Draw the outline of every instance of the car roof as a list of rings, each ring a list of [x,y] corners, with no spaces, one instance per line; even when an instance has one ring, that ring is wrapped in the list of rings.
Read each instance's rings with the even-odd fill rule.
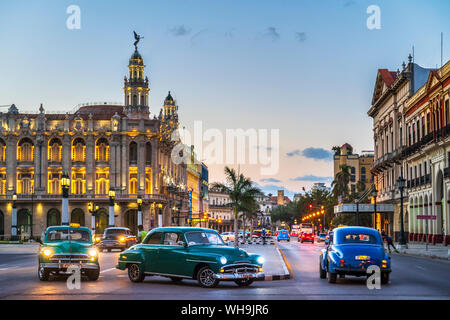
[[[339,227],[334,229],[333,232],[336,233],[356,232],[366,233],[373,234],[379,234],[379,231],[375,229],[367,227],[355,226],[349,226],[347,227]]]
[[[161,227],[150,230],[153,232],[171,232],[169,231],[176,232],[183,232],[202,231],[212,231],[217,232],[217,231],[213,229],[194,227]]]
[[[89,231],[90,233],[90,229],[87,227],[73,227],[65,225],[60,225],[62,226],[51,226],[46,229],[46,232],[52,230],[58,229],[77,230],[82,230]]]
[[[109,227],[104,229],[107,230],[118,229],[125,230],[131,230],[129,228],[123,227]]]

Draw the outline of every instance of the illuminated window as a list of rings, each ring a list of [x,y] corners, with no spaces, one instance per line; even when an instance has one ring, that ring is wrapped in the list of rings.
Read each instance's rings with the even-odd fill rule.
[[[109,168],[98,168],[96,172],[96,176],[95,193],[98,195],[104,195],[108,194],[109,188]]]
[[[33,193],[34,181],[34,176],[33,172],[21,172],[17,174],[17,193],[22,194],[31,194]]]
[[[34,161],[34,146],[31,140],[27,138],[23,138],[25,139],[20,140],[17,149],[17,160],[20,161]]]
[[[48,193],[51,194],[60,194],[62,193],[61,184],[61,179],[62,175],[61,172],[49,172],[48,177]]]
[[[129,194],[137,194],[138,187],[137,174],[137,168],[135,167],[130,167],[129,170]]]
[[[0,162],[2,162],[6,161],[6,145],[3,140],[0,139]]]
[[[104,138],[101,138],[97,140],[97,141],[95,149],[95,159],[98,161],[109,161],[109,145],[108,141]]]
[[[85,161],[86,157],[85,150],[86,152],[86,146],[84,140],[80,138],[78,138],[74,140],[72,146],[72,160],[75,161]]]
[[[60,140],[55,138],[54,138],[49,141],[48,152],[48,160],[51,161],[61,161],[62,159],[62,145]]]
[[[3,170],[5,171],[0,172],[0,193],[1,195],[5,195],[6,193],[6,169]]]
[[[152,169],[150,168],[146,168],[145,179],[145,193],[148,194],[152,194]]]
[[[72,186],[72,193],[75,194],[85,194],[86,192],[86,187],[85,172],[81,170],[79,171],[73,171],[72,174],[72,180],[71,178]]]

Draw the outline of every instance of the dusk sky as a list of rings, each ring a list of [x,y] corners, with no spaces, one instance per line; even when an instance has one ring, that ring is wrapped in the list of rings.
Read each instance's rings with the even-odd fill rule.
[[[450,58],[450,1],[428,1],[288,0],[241,0],[75,1],[51,0],[45,1],[0,1],[0,105],[16,104],[20,111],[37,111],[41,102],[48,112],[70,112],[79,103],[101,101],[123,101],[123,79],[127,72],[128,59],[133,52],[133,29],[144,37],[139,44],[139,50],[145,61],[150,82],[150,112],[157,115],[169,90],[178,103],[181,125],[191,131],[195,120],[202,120],[204,128],[280,129],[280,169],[276,175],[262,176],[258,165],[241,165],[240,170],[253,179],[267,192],[283,186],[289,196],[317,182],[331,183],[333,171],[330,147],[348,142],[358,154],[363,150],[373,150],[372,120],[367,116],[378,67],[397,71],[415,47],[415,62],[424,67],[440,66],[440,32],[444,33],[444,63]],[[381,8],[381,30],[369,30],[366,25],[367,9],[372,4]],[[81,8],[81,30],[69,30],[65,24],[69,14],[65,11],[72,4]],[[223,181],[223,165],[209,164],[210,181]]]

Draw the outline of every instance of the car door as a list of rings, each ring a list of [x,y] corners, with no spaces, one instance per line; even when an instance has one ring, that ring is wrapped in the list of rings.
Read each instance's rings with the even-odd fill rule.
[[[144,265],[145,263],[145,272],[157,272],[158,264],[158,250],[161,246],[162,232],[155,232],[146,239],[146,243],[141,247],[144,253],[145,259]]]
[[[187,250],[183,245],[179,245],[177,241],[185,241],[182,233],[176,232],[164,232],[163,237],[163,243],[159,249],[158,258],[158,272],[163,274],[184,275],[185,258],[185,254]]]

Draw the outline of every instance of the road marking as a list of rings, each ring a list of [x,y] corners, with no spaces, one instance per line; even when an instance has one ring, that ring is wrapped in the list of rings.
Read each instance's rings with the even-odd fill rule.
[[[111,271],[116,270],[116,268],[111,268],[107,269],[100,271],[100,273],[103,273]]]
[[[295,276],[292,271],[291,273],[288,269],[288,262],[285,256],[284,257],[284,253],[282,253],[278,245],[276,243],[275,247],[276,245],[277,252],[283,264],[283,267],[285,274],[290,274],[292,278],[296,279],[295,278]]]

